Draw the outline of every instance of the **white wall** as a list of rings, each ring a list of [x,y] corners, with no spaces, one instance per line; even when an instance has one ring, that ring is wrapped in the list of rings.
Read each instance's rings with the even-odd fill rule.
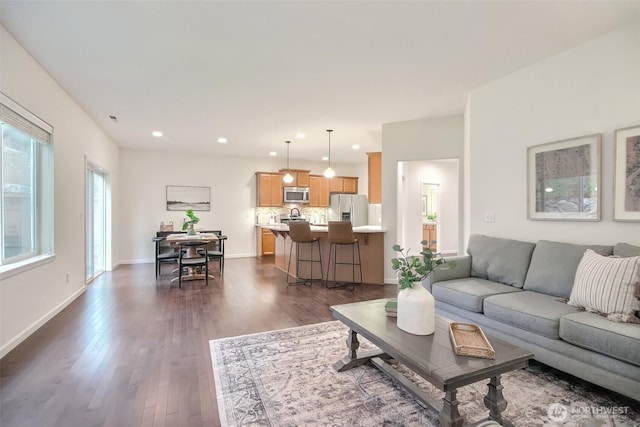
[[[469,163],[469,177],[465,191],[470,197],[467,212],[470,225],[469,232],[532,241],[543,239],[585,243],[613,244],[622,241],[640,245],[640,223],[613,222],[614,129],[640,123],[640,22],[636,22],[576,47],[473,91],[470,95],[467,108]],[[602,132],[602,222],[527,221],[526,202],[526,150],[528,146],[585,135]],[[483,217],[486,211],[495,212],[495,223],[484,222]]]
[[[211,211],[199,211],[195,214],[201,219],[196,228],[205,229],[221,229],[228,237],[225,247],[226,256],[233,257],[255,256],[255,230],[256,182],[255,171],[276,171],[285,167],[284,159],[280,158],[221,158],[210,155],[185,154],[127,149],[120,149],[120,181],[127,184],[121,187],[122,212],[120,235],[120,261],[125,263],[154,262],[154,248],[151,239],[159,228],[161,222],[173,221],[175,230],[181,228],[184,211],[166,211],[166,185],[207,186],[211,188]],[[332,162],[332,166],[339,175],[359,176],[359,188],[366,194],[367,185],[366,170],[367,155],[363,153],[363,163],[349,165]],[[311,170],[312,174],[321,174],[327,164],[320,162],[305,162],[297,160],[291,162],[291,168]]]
[[[52,262],[0,281],[0,358],[40,326],[63,308],[85,290],[84,211],[85,156],[111,173],[113,209],[118,211],[118,148],[68,95],[13,38],[4,28],[0,27],[0,51],[2,55],[0,66],[0,90],[25,108],[53,126],[54,130],[53,136],[55,171],[55,258]],[[68,272],[70,281],[65,280]],[[114,230],[119,227],[115,221]]]
[[[462,162],[464,146],[464,117],[460,115],[387,124],[382,125],[382,142],[383,160],[382,175],[383,179],[382,192],[382,225],[385,230],[385,283],[396,283],[397,279],[392,269],[390,259],[396,255],[391,248],[395,243],[400,241],[401,235],[397,225],[397,178],[398,162],[403,161],[457,159]],[[460,185],[459,202],[462,207],[462,168],[459,168],[459,181]],[[462,219],[459,219],[458,230],[462,228]],[[463,244],[460,238],[457,246],[461,249]]]
[[[398,214],[399,236],[398,243],[407,248],[412,248],[413,253],[420,251],[422,238],[422,183],[439,184],[438,228],[437,243],[439,252],[446,254],[456,253],[459,249],[460,223],[460,199],[459,162],[456,158],[447,160],[419,161],[411,161],[401,162],[401,167],[397,168],[405,179],[398,178],[398,194],[402,193],[405,197],[399,197],[398,204],[398,211],[403,213],[402,217]]]

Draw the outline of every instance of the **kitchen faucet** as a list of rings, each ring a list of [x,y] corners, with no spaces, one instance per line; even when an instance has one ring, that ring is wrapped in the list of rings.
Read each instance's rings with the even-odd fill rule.
[[[297,208],[292,208],[290,212],[290,216],[293,217],[297,217],[301,216],[300,210]],[[294,215],[294,210],[297,211],[297,215]]]

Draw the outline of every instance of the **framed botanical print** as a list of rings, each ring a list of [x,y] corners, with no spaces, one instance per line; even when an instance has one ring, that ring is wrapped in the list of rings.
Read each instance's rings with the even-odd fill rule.
[[[640,125],[636,126],[619,129],[615,130],[615,173],[614,196],[614,220],[621,221],[640,221]]]
[[[601,216],[600,182],[601,178],[601,134],[594,134],[527,147],[527,178],[528,219],[536,220],[600,221]]]

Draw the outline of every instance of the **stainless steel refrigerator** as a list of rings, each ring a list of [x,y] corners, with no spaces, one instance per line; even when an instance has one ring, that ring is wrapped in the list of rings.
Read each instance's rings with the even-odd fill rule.
[[[368,225],[368,215],[369,205],[366,195],[336,194],[332,194],[330,197],[330,205],[328,215],[330,221],[351,221],[353,227],[359,226]]]

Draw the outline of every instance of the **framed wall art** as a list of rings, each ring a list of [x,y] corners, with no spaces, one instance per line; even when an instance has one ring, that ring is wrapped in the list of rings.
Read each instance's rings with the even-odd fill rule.
[[[599,193],[601,186],[601,133],[527,147],[527,181],[528,219],[537,220],[599,221],[601,217],[601,198]]]
[[[169,211],[186,211],[187,209],[191,209],[195,211],[210,211],[210,187],[188,186],[180,186],[166,185],[166,209]]]
[[[614,196],[614,220],[621,221],[640,221],[640,125],[632,127],[617,129],[615,132],[615,173]]]

